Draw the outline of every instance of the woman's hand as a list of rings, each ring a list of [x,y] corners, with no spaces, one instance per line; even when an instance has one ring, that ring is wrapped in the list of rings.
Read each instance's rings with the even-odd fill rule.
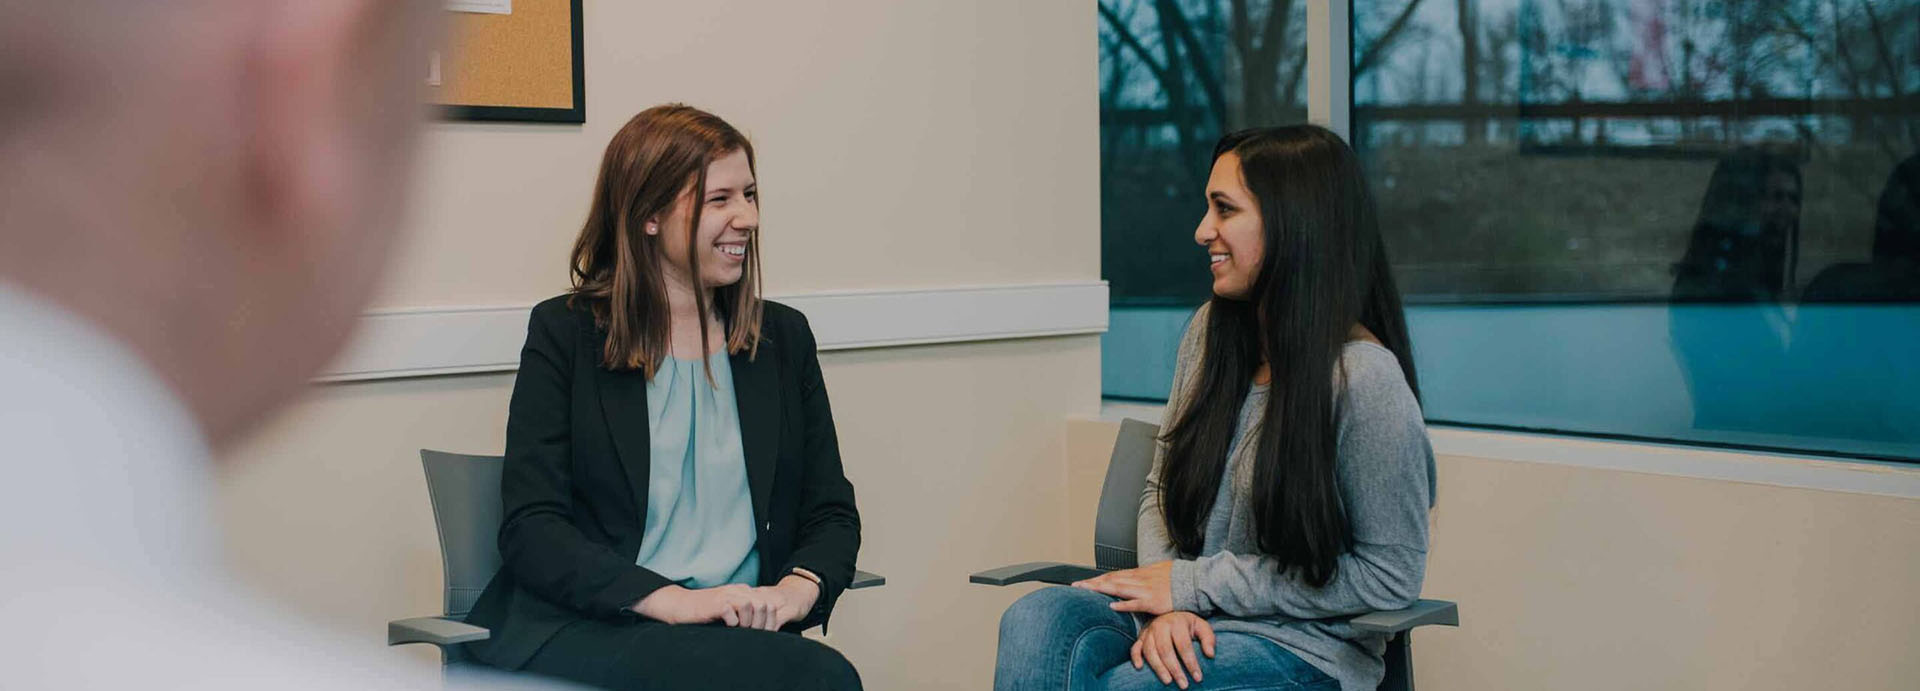
[[[776,585],[757,589],[766,592],[774,604],[772,620],[766,630],[778,630],[788,624],[803,619],[813,608],[820,594],[820,587],[810,580],[796,575],[788,575]]]
[[[1102,593],[1122,600],[1111,605],[1115,611],[1162,615],[1172,611],[1171,573],[1173,561],[1165,561],[1143,567],[1110,572],[1092,579],[1076,582],[1072,586]]]
[[[688,589],[674,584],[655,591],[630,608],[640,615],[669,624],[704,624],[718,622],[730,627],[749,628],[773,631],[802,618],[811,611],[819,595],[819,588],[808,579],[789,575],[776,586],[756,587],[735,584],[703,589]]]
[[[1193,641],[1198,640],[1202,654],[1211,660],[1215,653],[1215,635],[1207,620],[1191,612],[1175,611],[1155,617],[1144,629],[1131,650],[1132,663],[1137,670],[1150,665],[1162,684],[1177,683],[1182,690],[1189,687],[1189,675],[1193,683],[1201,683],[1202,677],[1199,660],[1194,651]]]
[[[722,623],[730,627],[757,629],[771,631],[778,629],[777,614],[782,604],[777,593],[770,592],[770,588],[734,585],[722,587],[736,590],[737,595],[729,598],[731,612],[723,613]]]
[[[707,623],[719,619],[723,608],[713,592],[689,589],[676,585],[670,585],[655,590],[630,607],[632,611],[642,616],[669,624],[688,624]]]
[[[733,626],[749,587],[732,585],[703,589],[691,589],[676,585],[670,585],[653,591],[630,608],[645,617],[669,624],[704,624],[718,621]]]
[[[638,614],[668,624],[704,624],[718,622],[730,626],[762,627],[762,622],[773,620],[774,602],[762,590],[743,585],[730,585],[701,589],[689,589],[674,584],[656,590],[630,608]]]

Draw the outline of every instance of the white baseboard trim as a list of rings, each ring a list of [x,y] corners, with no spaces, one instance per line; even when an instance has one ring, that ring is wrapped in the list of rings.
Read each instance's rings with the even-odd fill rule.
[[[1589,468],[1914,499],[1920,499],[1920,467],[1879,461],[1725,450],[1676,444],[1618,441],[1554,435],[1483,430],[1443,426],[1429,426],[1429,438],[1436,454]],[[1131,417],[1161,425],[1165,404],[1109,401],[1103,403],[1101,419],[1112,423]]]
[[[1808,456],[1783,453],[1718,449],[1677,444],[1619,441],[1542,434],[1484,430],[1455,427],[1429,427],[1435,453],[1529,463],[1547,463],[1591,468],[1902,498],[1920,500],[1920,467],[1874,460]]]
[[[806,313],[821,351],[966,342],[1103,333],[1108,325],[1108,287],[1104,281],[1092,282],[927,289],[820,292],[769,297]],[[363,316],[355,336],[341,356],[318,379],[325,383],[442,375],[514,371],[517,367],[531,305],[492,307],[419,308],[377,311]]]

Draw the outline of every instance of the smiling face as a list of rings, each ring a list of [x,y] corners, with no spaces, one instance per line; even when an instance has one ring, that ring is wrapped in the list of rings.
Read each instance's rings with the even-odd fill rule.
[[[1195,232],[1194,240],[1210,254],[1213,293],[1221,297],[1241,300],[1248,299],[1259,276],[1264,258],[1265,243],[1264,226],[1257,201],[1244,184],[1239,155],[1229,151],[1216,160],[1206,188],[1207,210]]]
[[[650,231],[661,236],[663,270],[670,281],[677,281],[690,288],[710,289],[735,284],[741,280],[759,223],[757,185],[751,164],[745,151],[737,150],[715,159],[707,168],[705,189],[697,197],[689,190]],[[693,205],[701,204],[697,228],[689,229]],[[697,261],[689,262],[689,246],[698,254]]]

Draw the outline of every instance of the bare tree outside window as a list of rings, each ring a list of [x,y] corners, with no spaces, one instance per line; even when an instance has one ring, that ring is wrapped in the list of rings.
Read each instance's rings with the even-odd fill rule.
[[[1305,121],[1305,0],[1102,0],[1098,3],[1101,62],[1101,147],[1103,265],[1116,304],[1196,304],[1205,297],[1205,257],[1192,249],[1191,231],[1202,212],[1201,195],[1209,170],[1212,144],[1223,133],[1245,127]]]
[[[1896,0],[1355,0],[1354,139],[1369,163],[1404,289],[1414,301],[1470,302],[1543,301],[1665,301],[1673,298],[1674,266],[1684,252],[1710,176],[1720,159],[1744,148],[1765,149],[1794,159],[1802,174],[1799,224],[1788,296],[1796,296],[1829,264],[1868,260],[1878,197],[1892,170],[1920,144],[1920,1]]]

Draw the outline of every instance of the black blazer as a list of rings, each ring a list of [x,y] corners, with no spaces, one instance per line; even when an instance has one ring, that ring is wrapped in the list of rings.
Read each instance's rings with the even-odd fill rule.
[[[645,527],[650,448],[645,377],[636,371],[611,371],[600,365],[606,335],[583,305],[570,308],[564,295],[534,307],[509,409],[502,487],[503,523],[498,536],[503,565],[473,606],[467,621],[492,629],[490,640],[469,644],[469,652],[493,666],[517,670],[565,624],[584,619],[638,619],[627,607],[671,581],[635,564]],[[758,356],[730,356],[748,480],[758,534],[761,585],[774,584],[797,566],[819,575],[825,583],[813,612],[787,628],[798,631],[825,622],[838,596],[853,579],[860,527],[852,486],[843,473],[833,421],[810,327],[801,312],[767,301]]]

